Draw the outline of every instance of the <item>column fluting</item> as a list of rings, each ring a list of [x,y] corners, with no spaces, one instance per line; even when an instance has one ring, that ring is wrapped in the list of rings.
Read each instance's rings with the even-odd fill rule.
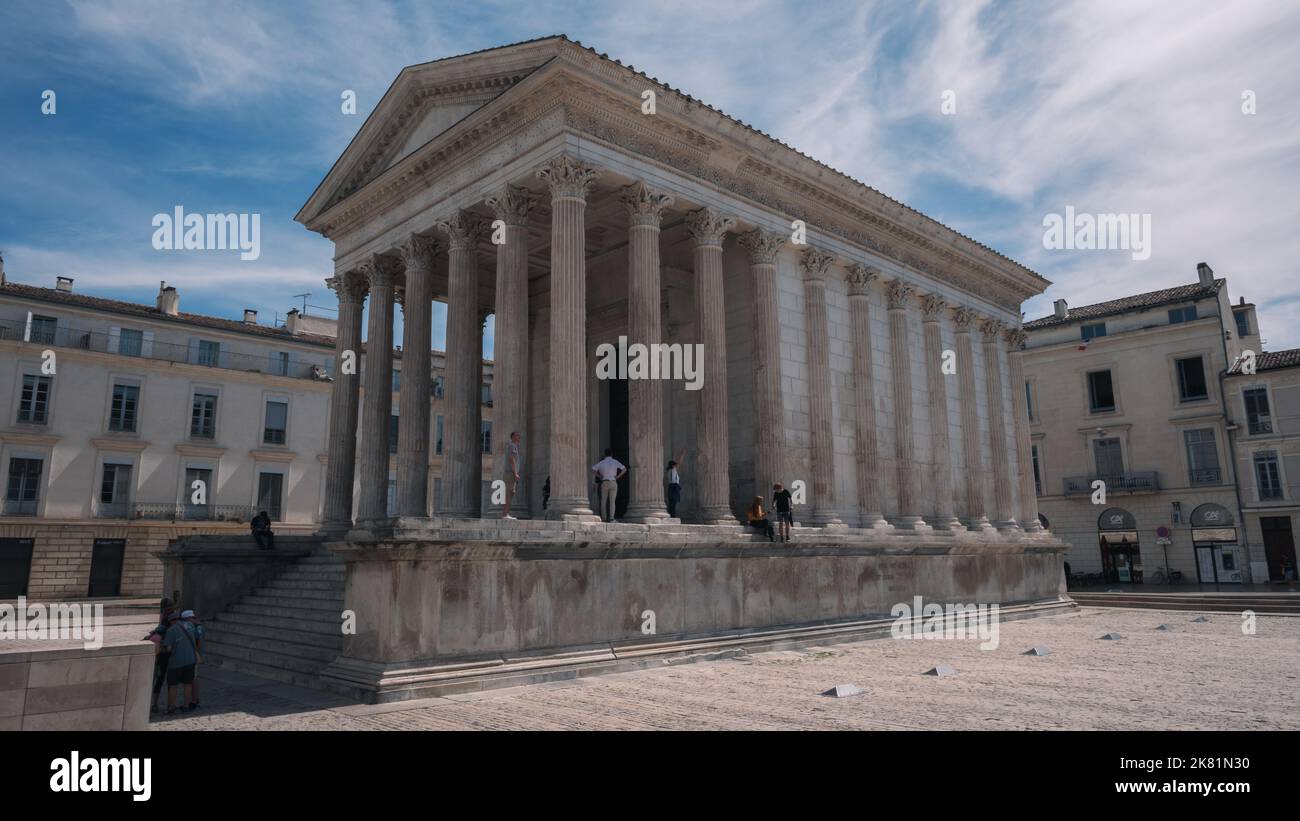
[[[432,275],[438,244],[434,239],[412,233],[398,249],[404,264],[402,379],[399,393],[398,470],[397,483],[398,513],[401,517],[428,517],[428,497],[430,417]]]
[[[394,294],[398,265],[393,259],[375,253],[362,267],[369,285],[370,312],[367,331],[364,392],[359,449],[361,468],[361,484],[357,518],[358,524],[372,526],[388,518],[389,435],[392,405],[392,385]]]
[[[801,253],[800,266],[803,275],[811,434],[812,444],[812,479],[813,497],[809,523],[818,526],[843,524],[836,514],[836,487],[833,442],[833,425],[825,278],[834,258],[820,249],[809,247]]]
[[[751,276],[750,298],[752,330],[751,361],[754,414],[754,494],[770,500],[774,482],[784,482],[784,441],[779,329],[777,308],[776,258],[785,242],[785,237],[760,230],[756,230],[740,235],[738,242],[749,255]]]
[[[368,285],[364,276],[354,270],[329,279],[326,284],[337,294],[339,306],[334,371],[334,382],[332,387],[324,518],[324,530],[345,530],[351,525],[354,501],[353,496],[356,473],[357,431],[360,391],[361,342],[363,307]]]
[[[483,227],[482,222],[474,213],[459,210],[437,224],[438,229],[446,234],[448,239],[449,259],[447,315],[444,437],[442,483],[442,515],[458,517],[472,516],[478,503],[478,488],[474,486],[474,461],[480,457],[479,432],[475,427],[481,392],[479,369],[482,357],[478,329],[478,243]]]

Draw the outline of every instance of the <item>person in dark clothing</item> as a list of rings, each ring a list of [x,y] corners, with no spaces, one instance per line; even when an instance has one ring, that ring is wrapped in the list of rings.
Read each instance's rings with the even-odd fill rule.
[[[251,531],[259,549],[274,549],[274,535],[271,529],[271,521],[266,511],[262,511],[250,521]]]
[[[772,524],[768,518],[765,510],[763,509],[761,496],[755,496],[753,501],[747,511],[747,521],[750,526],[766,534],[770,542],[775,540],[775,532]]]
[[[781,540],[789,542],[790,538],[790,528],[793,524],[792,501],[791,493],[780,483],[776,483],[773,487],[773,506],[777,513]]]
[[[543,487],[542,496],[542,506],[544,510],[547,508],[551,491],[551,478],[548,474]]]

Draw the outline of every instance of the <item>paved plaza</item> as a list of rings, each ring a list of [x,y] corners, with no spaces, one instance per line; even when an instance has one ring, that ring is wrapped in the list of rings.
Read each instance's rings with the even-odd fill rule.
[[[153,719],[153,730],[282,729],[286,730],[663,729],[1040,729],[1153,730],[1300,729],[1300,716],[1292,707],[1300,697],[1300,619],[1283,616],[1258,616],[1254,636],[1243,635],[1239,616],[1211,614],[1207,623],[1195,623],[1196,613],[1082,607],[1069,613],[1001,624],[998,649],[983,651],[976,640],[884,640],[754,654],[731,660],[669,665],[648,670],[548,684],[381,705],[358,705],[326,694],[210,667],[202,669],[202,708],[194,713]],[[863,688],[864,694],[836,699],[819,693],[847,682]],[[957,675],[939,678],[922,674],[940,663],[955,668]],[[1021,654],[1034,645],[1046,646],[1051,654],[1040,658]],[[1100,640],[1105,633],[1120,633],[1121,641]]]

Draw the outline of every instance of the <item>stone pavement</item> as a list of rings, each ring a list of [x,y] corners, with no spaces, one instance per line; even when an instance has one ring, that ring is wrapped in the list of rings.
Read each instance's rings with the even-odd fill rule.
[[[1260,616],[1255,636],[1243,635],[1239,617],[1213,614],[1208,623],[1192,623],[1197,613],[1083,608],[1076,612],[1001,624],[998,649],[983,651],[976,640],[879,640],[801,650],[759,653],[733,660],[674,665],[622,674],[383,705],[356,705],[334,696],[213,668],[203,670],[202,709],[192,714],[156,719],[151,727],[162,730],[280,729],[436,730],[518,729],[1300,729],[1300,663],[1300,618]],[[819,693],[845,682],[859,685],[866,693],[838,700]],[[939,678],[921,675],[939,663],[955,667],[956,676]],[[1024,649],[1046,644],[1048,657],[1023,656]],[[1114,631],[1125,637],[1119,641],[1100,641],[1098,637]],[[1173,632],[1155,630],[1161,622],[1173,625]]]

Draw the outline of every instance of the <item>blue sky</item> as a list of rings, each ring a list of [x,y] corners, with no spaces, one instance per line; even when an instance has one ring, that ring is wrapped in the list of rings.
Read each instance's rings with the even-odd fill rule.
[[[683,90],[1027,265],[1056,284],[1024,307],[1030,319],[1047,313],[1054,297],[1079,305],[1194,281],[1197,261],[1208,261],[1237,297],[1257,303],[1267,350],[1300,346],[1300,92],[1300,5],[1284,2],[837,2],[694,2],[186,3],[127,2],[7,2],[0,10],[0,226],[0,244],[11,279],[48,286],[58,274],[76,277],[77,291],[150,302],[161,279],[179,287],[183,309],[235,318],[250,306],[266,321],[299,303],[292,295],[312,291],[310,303],[330,307],[331,244],[291,220],[404,65],[561,32]],[[152,217],[180,205],[190,212],[261,213],[261,258],[242,262],[236,252],[172,253],[152,249]],[[1128,251],[1044,250],[1043,217],[1072,205],[1078,212],[1151,214],[1151,257],[1137,262]],[[357,92],[356,116],[339,111],[344,88]],[[40,112],[45,89],[57,93],[55,115]],[[939,111],[945,91],[955,92],[956,114]],[[1246,89],[1254,93],[1255,114],[1241,111]],[[435,346],[442,347],[441,312],[436,319]]]

